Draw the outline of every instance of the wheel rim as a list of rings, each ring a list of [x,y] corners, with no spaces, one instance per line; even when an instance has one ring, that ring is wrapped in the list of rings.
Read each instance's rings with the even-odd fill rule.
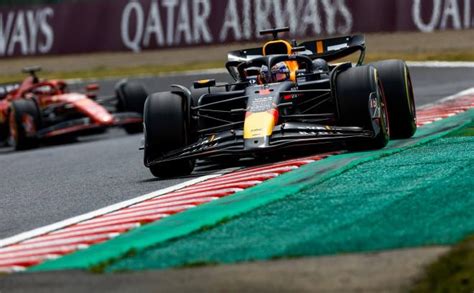
[[[383,86],[380,80],[377,81],[379,94],[380,99],[381,115],[379,123],[379,125],[384,127],[387,135],[390,135],[390,127],[389,116],[388,112],[386,99],[384,91]]]
[[[405,70],[405,78],[406,90],[408,101],[410,114],[413,118],[416,123],[416,113],[414,99],[414,95],[412,83],[410,75],[408,70],[406,66],[405,66],[404,72]]]
[[[386,105],[385,96],[381,96],[383,97],[381,100],[381,122],[383,119],[385,131],[388,136],[390,135],[390,131],[389,122],[388,113]]]

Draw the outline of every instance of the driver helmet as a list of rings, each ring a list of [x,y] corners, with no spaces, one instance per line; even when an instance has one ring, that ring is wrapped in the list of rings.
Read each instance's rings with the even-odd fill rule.
[[[280,62],[276,64],[269,70],[269,69],[266,65],[262,65],[261,69],[260,70],[260,81],[263,83],[272,83],[285,81],[290,79],[290,70],[288,66],[285,62]]]
[[[262,65],[260,69],[260,72],[258,78],[258,83],[261,84],[265,84],[270,82],[271,80],[270,72],[268,67],[266,65]]]

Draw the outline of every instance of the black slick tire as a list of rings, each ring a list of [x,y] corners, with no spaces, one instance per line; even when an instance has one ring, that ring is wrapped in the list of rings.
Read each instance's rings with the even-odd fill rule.
[[[143,115],[144,108],[144,104],[148,95],[146,90],[141,84],[123,81],[118,83],[116,87],[116,95],[118,100],[117,107],[117,112],[134,112]],[[141,123],[126,125],[122,128],[129,134],[134,134],[139,133],[143,131],[143,127]]]
[[[387,101],[388,107],[388,112],[390,124],[390,133],[392,139],[404,139],[412,137],[416,131],[417,127],[416,122],[416,111],[413,88],[409,70],[405,62],[401,60],[387,60],[370,64],[376,68],[380,78]]]
[[[10,132],[11,140],[16,150],[26,150],[35,148],[39,146],[39,140],[36,133],[40,126],[40,113],[35,101],[26,99],[20,99],[12,102],[10,109],[11,109],[9,121]]]
[[[178,149],[187,145],[190,140],[190,136],[187,115],[188,107],[184,98],[179,95],[170,92],[154,93],[146,99],[144,110],[145,146],[145,164],[163,155],[164,153]],[[183,159],[164,163],[151,164],[149,168],[151,172],[155,177],[168,178],[189,175],[193,171],[195,164],[195,160],[191,159]]]
[[[361,66],[347,69],[336,76],[336,89],[337,101],[339,112],[339,120],[338,125],[343,126],[357,126],[374,132],[375,136],[369,140],[348,142],[347,145],[350,150],[368,150],[379,149],[385,147],[389,140],[389,131],[386,106],[384,102],[384,95],[377,77],[377,73],[375,68],[370,66]],[[370,105],[375,103],[380,110],[380,118],[374,120],[370,109]]]

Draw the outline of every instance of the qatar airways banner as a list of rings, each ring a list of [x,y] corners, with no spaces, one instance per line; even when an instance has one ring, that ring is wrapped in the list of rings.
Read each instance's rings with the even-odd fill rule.
[[[128,51],[139,52],[144,50],[259,40],[259,30],[275,27],[290,26],[292,38],[316,38],[322,36],[348,34],[356,32],[430,31],[452,29],[468,29],[474,27],[473,12],[474,0],[273,0],[97,0],[95,1],[78,1],[47,5],[8,7],[0,7],[0,57],[55,54],[83,53],[105,51]]]

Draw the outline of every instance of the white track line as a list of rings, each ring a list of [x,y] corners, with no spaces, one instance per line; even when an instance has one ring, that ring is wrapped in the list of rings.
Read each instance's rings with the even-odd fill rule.
[[[418,67],[437,68],[474,68],[474,62],[452,61],[408,61],[406,62],[409,67]]]
[[[225,171],[204,176],[184,182],[180,184],[159,190],[128,200],[81,215],[74,217],[49,225],[25,232],[19,234],[11,237],[0,240],[0,248],[20,242],[35,237],[55,231],[87,220],[113,212],[158,196],[172,192],[194,184],[218,177],[227,172]]]
[[[426,104],[419,107],[418,106],[418,110],[421,110],[438,104],[451,100],[453,100],[459,97],[464,96],[474,95],[474,87],[462,91],[453,95],[446,97],[432,103]]]

